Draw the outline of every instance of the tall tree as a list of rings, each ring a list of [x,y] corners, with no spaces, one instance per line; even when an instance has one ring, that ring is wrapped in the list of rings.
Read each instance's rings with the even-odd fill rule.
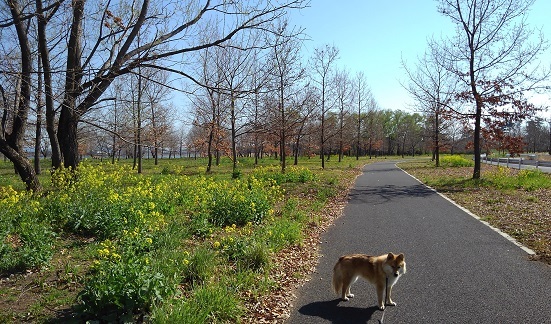
[[[229,41],[230,45],[224,48],[221,53],[222,59],[217,61],[217,68],[221,75],[221,87],[222,92],[227,99],[229,103],[231,143],[231,156],[233,164],[232,169],[235,177],[237,174],[237,140],[245,131],[246,122],[242,122],[244,116],[242,116],[243,110],[242,102],[247,95],[255,91],[249,88],[250,80],[254,71],[253,66],[254,51],[243,51],[240,47],[249,47],[248,42],[255,43],[253,37],[241,37],[239,41],[233,40]]]
[[[402,65],[409,79],[407,85],[402,85],[418,103],[419,110],[425,114],[429,122],[430,128],[430,137],[432,141],[431,149],[433,153],[433,160],[438,168],[440,164],[440,151],[443,145],[441,141],[441,135],[446,126],[445,120],[447,111],[455,97],[455,89],[457,84],[457,80],[451,72],[445,69],[441,61],[442,57],[430,47],[429,50],[421,57],[419,57],[414,67],[408,67],[406,62],[402,59]]]
[[[270,56],[273,66],[271,73],[273,80],[274,88],[277,92],[278,104],[277,106],[279,118],[277,124],[279,127],[279,134],[281,170],[284,174],[286,167],[286,158],[287,138],[292,134],[287,134],[293,127],[291,119],[292,117],[292,109],[288,102],[293,93],[299,91],[303,91],[303,88],[296,85],[303,80],[305,72],[304,68],[300,64],[300,40],[297,36],[302,32],[293,29],[289,27],[288,21],[283,20],[273,29],[277,30],[271,43],[271,52]]]
[[[314,53],[311,59],[311,64],[313,71],[313,75],[312,75],[314,83],[318,86],[318,90],[320,94],[320,108],[319,106],[320,114],[320,156],[323,169],[325,166],[325,143],[327,140],[325,123],[326,121],[326,116],[330,110],[330,106],[327,101],[327,97],[329,90],[329,84],[331,73],[338,58],[339,50],[334,46],[326,44],[326,45],[314,49]]]
[[[338,136],[338,161],[341,162],[343,157],[344,143],[344,137],[345,121],[350,112],[353,100],[353,87],[349,72],[345,69],[336,71],[333,80],[335,87],[335,97],[338,114],[338,128],[337,132]]]
[[[357,120],[356,145],[356,160],[360,160],[359,159],[361,148],[361,142],[362,122],[364,118],[363,110],[369,103],[372,98],[371,91],[367,84],[367,81],[364,72],[361,71],[356,74],[354,85],[354,92],[355,102],[357,105],[357,113],[358,111]]]
[[[7,101],[5,94],[3,89],[3,95],[4,113],[0,138],[0,152],[13,162],[15,168],[28,190],[38,191],[41,190],[41,186],[33,166],[26,157],[23,146],[23,139],[27,124],[31,101],[31,92],[33,64],[32,62],[33,58],[31,45],[28,36],[29,21],[25,19],[21,4],[14,0],[6,0],[9,9],[11,22],[6,25],[14,27],[20,52],[19,63],[20,69],[17,84],[14,104],[11,109]],[[7,132],[7,116],[11,116],[11,132]],[[10,108],[13,113],[11,115],[7,113]]]
[[[528,11],[535,0],[438,0],[438,10],[457,26],[455,36],[443,39],[440,43],[432,43],[431,46],[440,53],[445,67],[461,81],[464,90],[459,92],[463,101],[472,102],[474,110],[462,114],[472,118],[474,125],[473,145],[475,163],[473,173],[474,180],[481,177],[481,139],[483,124],[483,117],[489,114],[486,110],[489,104],[494,108],[514,105],[518,93],[533,89],[545,78],[539,71],[534,61],[545,48],[545,42],[541,33],[537,33],[527,25]],[[496,118],[511,117],[497,114]]]

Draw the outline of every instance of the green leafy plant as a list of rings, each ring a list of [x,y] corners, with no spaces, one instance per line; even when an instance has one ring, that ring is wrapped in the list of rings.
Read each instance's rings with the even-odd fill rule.
[[[163,300],[174,292],[175,287],[171,286],[167,277],[163,273],[152,271],[150,255],[143,253],[143,244],[151,244],[148,238],[143,239],[144,243],[139,242],[142,237],[133,237],[138,242],[131,242],[133,239],[125,239],[120,246],[109,240],[103,241],[98,250],[98,258],[95,262],[91,273],[86,282],[83,290],[79,295],[79,300],[83,310],[96,315],[114,313],[119,315],[123,314],[144,312],[149,310],[152,304]]]

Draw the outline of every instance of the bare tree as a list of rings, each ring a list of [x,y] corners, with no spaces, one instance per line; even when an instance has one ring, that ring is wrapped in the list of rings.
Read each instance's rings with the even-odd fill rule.
[[[344,70],[337,70],[334,75],[333,82],[335,86],[335,98],[338,111],[338,128],[337,133],[339,137],[338,142],[338,161],[341,162],[343,157],[344,136],[345,122],[346,117],[350,114],[350,110],[353,102],[352,82],[348,70],[342,69]]]
[[[14,64],[20,70],[15,73],[18,77],[14,84],[13,104],[8,103],[8,97],[2,86],[2,92],[4,111],[2,122],[2,128],[0,136],[0,152],[14,163],[15,169],[25,184],[28,190],[38,191],[41,190],[41,186],[33,166],[27,158],[23,146],[23,141],[28,121],[28,116],[30,111],[32,82],[33,60],[32,49],[28,35],[29,21],[24,19],[23,6],[15,0],[6,0],[9,11],[9,15],[6,19],[7,22],[1,26],[5,28],[13,27],[19,50],[18,59],[18,64]],[[7,130],[10,125],[11,130]]]
[[[432,140],[432,144],[433,160],[438,168],[440,164],[440,151],[442,147],[441,138],[441,134],[445,126],[444,118],[455,97],[455,89],[457,85],[457,80],[453,74],[444,67],[437,52],[430,50],[422,56],[418,58],[414,68],[408,67],[406,62],[402,59],[402,65],[408,77],[408,84],[403,86],[417,102],[420,111],[424,113],[427,118],[430,122],[430,136]]]
[[[270,59],[273,65],[271,72],[273,78],[274,88],[277,92],[278,103],[277,106],[279,118],[276,123],[279,129],[279,139],[281,170],[284,174],[286,166],[286,156],[287,138],[293,134],[288,134],[294,127],[292,119],[293,117],[293,108],[288,102],[291,96],[298,91],[303,91],[302,87],[297,86],[301,82],[305,75],[305,70],[300,64],[300,39],[296,36],[300,35],[301,31],[294,30],[289,27],[288,22],[284,20],[274,29],[277,31],[274,38],[270,43],[272,44],[271,49]]]
[[[357,118],[356,141],[356,160],[360,160],[359,159],[361,148],[361,139],[362,123],[364,115],[362,113],[364,108],[368,105],[369,101],[372,97],[371,91],[367,84],[367,81],[364,73],[361,71],[357,72],[354,84],[354,96],[356,101],[358,112]]]
[[[534,89],[546,76],[542,75],[534,64],[536,58],[545,48],[545,42],[542,35],[527,26],[528,12],[535,0],[438,0],[438,10],[456,25],[456,35],[452,38],[445,38],[439,43],[431,43],[431,47],[437,51],[444,62],[444,66],[460,80],[464,90],[460,95],[474,104],[474,111],[465,113],[474,120],[474,134],[473,138],[475,166],[473,172],[473,179],[480,178],[481,163],[480,159],[482,124],[485,111],[488,107],[504,106],[511,109],[523,110],[526,106],[516,107],[514,103],[522,101],[517,97],[524,91]],[[512,113],[506,114],[501,113],[501,118],[515,118]],[[521,111],[516,116],[526,114]]]
[[[253,65],[254,51],[242,51],[240,47],[250,47],[249,43],[255,43],[254,36],[239,39],[239,41],[234,40],[230,41],[231,46],[224,48],[221,53],[222,57],[217,63],[217,69],[221,74],[221,90],[229,103],[230,121],[231,145],[231,156],[233,163],[232,169],[234,176],[237,176],[237,139],[246,132],[245,128],[248,124],[242,119],[246,118],[242,114],[244,110],[242,104],[244,100],[250,93],[254,93],[255,89],[250,89],[250,79],[253,73]]]
[[[42,0],[36,0],[34,5],[18,0],[6,0],[11,15],[2,18],[0,27],[14,29],[18,39],[17,50],[21,61],[19,101],[17,105],[18,112],[8,138],[0,138],[0,149],[13,163],[29,189],[39,189],[39,182],[17,143],[24,131],[29,110],[32,66],[32,50],[26,35],[31,21],[37,17],[42,20],[41,28],[47,33],[40,41],[45,81],[44,86],[52,90],[51,95],[46,88],[46,123],[55,119],[55,114],[53,98],[61,98],[57,103],[59,111],[56,136],[65,167],[77,167],[80,159],[78,147],[78,124],[93,107],[103,100],[106,91],[115,79],[143,67],[161,69],[179,74],[186,78],[193,79],[187,72],[190,68],[184,63],[175,67],[173,62],[178,60],[182,55],[200,51],[213,46],[222,46],[237,35],[248,30],[268,31],[269,23],[285,15],[287,10],[304,7],[304,0],[239,2],[231,1],[190,1],[183,4],[176,1],[170,3],[145,0],[141,3],[131,2],[119,3],[79,0],[72,1],[70,6],[64,6],[62,0],[46,5]],[[219,37],[205,38],[197,37],[206,22],[215,20],[226,21]],[[43,63],[54,55],[45,55],[44,51],[56,48],[56,57],[63,57],[66,64],[62,75],[58,70]],[[48,29],[50,21],[64,22],[67,33]],[[56,75],[60,84],[57,95],[53,93],[54,82],[48,82],[47,77]],[[255,44],[250,44],[240,50],[251,49]],[[46,43],[57,37],[58,42]],[[67,39],[61,39],[59,35],[68,35]],[[66,47],[55,45],[65,43]]]
[[[321,99],[320,102],[320,156],[323,169],[325,166],[325,143],[327,139],[325,132],[325,123],[326,115],[329,111],[330,106],[327,103],[328,85],[331,73],[340,51],[334,46],[326,45],[315,49],[313,57],[311,59],[311,64],[313,71],[313,80],[315,84],[317,84]]]

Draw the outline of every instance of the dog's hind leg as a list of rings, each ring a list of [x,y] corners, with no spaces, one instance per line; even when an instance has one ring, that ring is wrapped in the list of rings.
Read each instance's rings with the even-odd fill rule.
[[[384,282],[377,282],[376,285],[378,302],[378,306],[380,310],[384,310],[385,306],[384,302],[383,301],[383,295],[385,286]]]
[[[351,293],[351,286],[357,281],[358,277],[356,276],[357,277],[347,278],[346,277],[348,284],[343,285],[343,296],[344,296],[343,300],[349,300],[349,298],[353,298],[354,296],[355,295]],[[346,286],[346,290],[345,288]]]

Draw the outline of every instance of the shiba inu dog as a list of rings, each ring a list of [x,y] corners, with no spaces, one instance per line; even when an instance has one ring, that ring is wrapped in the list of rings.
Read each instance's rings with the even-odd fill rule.
[[[363,254],[353,254],[340,257],[333,270],[332,286],[334,291],[339,295],[340,294],[342,300],[346,301],[355,296],[350,291],[351,285],[361,276],[376,286],[378,301],[378,306],[380,310],[384,310],[385,305],[391,305],[395,307],[396,303],[392,301],[391,296],[392,288],[402,274],[406,273],[406,266],[404,254],[397,254],[390,253],[380,256],[371,256]],[[383,294],[386,286],[387,292],[385,300],[383,303]]]

